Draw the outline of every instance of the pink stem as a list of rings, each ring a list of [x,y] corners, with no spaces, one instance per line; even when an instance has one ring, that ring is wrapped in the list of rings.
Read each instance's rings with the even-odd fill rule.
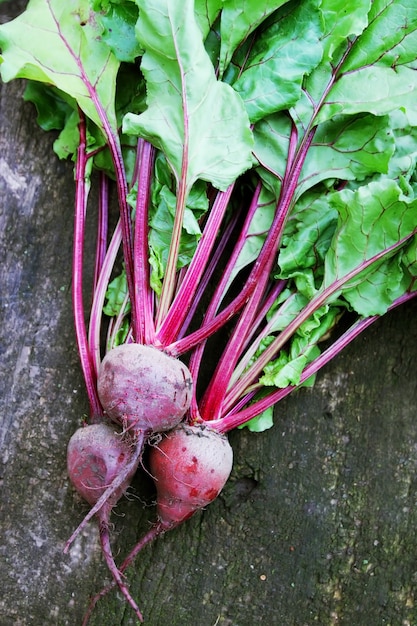
[[[178,336],[178,333],[186,318],[188,311],[192,304],[201,278],[205,270],[227,208],[234,185],[230,185],[226,191],[218,193],[211,209],[203,232],[194,255],[179,289],[171,306],[157,333],[158,342],[163,346],[168,345]]]
[[[155,331],[153,316],[153,302],[149,284],[148,235],[148,228],[149,201],[152,171],[154,156],[154,147],[148,142],[139,138],[138,147],[138,171],[136,177],[138,185],[136,207],[133,260],[134,276],[134,302],[131,303],[136,312],[134,330],[135,340],[139,343],[150,345],[154,343]]]
[[[50,0],[46,0],[52,17],[55,23],[60,38],[79,69],[79,73],[93,103],[102,126],[102,130],[105,136],[112,160],[114,168],[116,180],[123,237],[123,247],[128,287],[132,302],[134,298],[133,255],[133,250],[131,229],[130,212],[127,200],[127,185],[126,174],[119,137],[116,130],[114,130],[106,110],[97,92],[95,84],[92,83],[87,73],[77,50],[74,50],[62,31],[61,25],[52,7]],[[132,318],[135,312],[132,311]]]
[[[223,254],[232,234],[238,218],[237,212],[234,217],[230,222],[224,232],[208,267],[200,283],[195,300],[184,323],[184,327],[179,334],[180,338],[191,321],[192,315],[195,311],[197,304],[200,300]],[[206,342],[204,340],[195,348],[191,354],[188,366],[193,380],[197,382]],[[200,421],[199,411],[196,394],[196,384],[193,388],[191,404],[189,412],[190,422]],[[219,285],[218,296],[212,298],[211,302],[205,316],[206,320],[210,314],[210,310],[213,310],[213,316],[220,302],[222,291],[221,285]],[[243,245],[243,240],[241,246],[232,253],[232,258],[236,258]],[[227,279],[233,269],[234,263],[230,263],[230,271],[225,273],[223,280],[227,274]]]
[[[414,231],[403,238],[394,244],[371,257],[345,275],[335,281],[312,298],[303,309],[286,327],[266,349],[252,366],[236,383],[227,395],[226,400],[223,406],[224,411],[229,411],[238,398],[242,397],[247,389],[257,381],[259,375],[265,367],[305,321],[333,296],[342,289],[344,285],[370,266],[400,248],[407,241],[413,237],[417,231],[417,226]]]
[[[77,345],[88,398],[90,407],[90,417],[95,417],[103,413],[96,389],[96,379],[92,356],[89,349],[86,326],[84,315],[83,290],[83,271],[86,209],[87,203],[86,174],[86,124],[84,114],[79,110],[80,117],[79,128],[80,139],[77,154],[75,185],[74,240],[73,245],[72,272],[72,293],[73,313]]]
[[[108,230],[108,204],[109,184],[108,177],[102,172],[100,172],[99,193],[99,202],[98,217],[96,249],[95,264],[93,289],[95,289],[104,260],[106,254]]]
[[[236,219],[232,219],[226,228],[221,238],[201,279],[199,282],[197,290],[181,327],[178,332],[178,338],[180,338],[184,335],[192,320],[201,302],[203,295],[207,289],[214,272],[218,266],[219,261],[223,254],[226,246],[229,243],[231,234],[236,223]]]
[[[258,314],[256,319],[253,324],[250,335],[248,335],[247,348],[238,365],[234,370],[229,382],[229,387],[232,387],[239,378],[243,372],[248,366],[250,360],[256,352],[262,340],[263,339],[270,334],[270,330],[273,325],[275,320],[275,316],[267,323],[265,323],[262,329],[257,335],[253,342],[249,345],[250,340],[253,338],[258,328],[265,319],[266,315],[285,286],[287,281],[282,280],[275,283]]]
[[[255,280],[248,280],[245,286],[238,296],[216,316],[216,312],[223,298],[238,257],[246,241],[248,230],[254,214],[258,206],[258,201],[261,188],[260,183],[256,190],[243,226],[236,244],[226,266],[221,279],[209,304],[202,324],[200,329],[178,340],[165,348],[167,352],[173,356],[177,356],[190,350],[209,337],[226,323],[236,314],[249,298],[256,285]],[[253,269],[250,275],[253,276]]]
[[[231,279],[232,274],[240,254],[247,240],[248,233],[254,214],[259,206],[258,202],[261,189],[259,184],[256,189],[239,235],[238,239],[230,256],[219,283],[208,305],[204,318],[203,325],[207,324],[215,315],[221,303]],[[204,352],[206,341],[202,340],[195,348],[191,356],[189,365],[193,380],[197,380]],[[196,389],[194,385],[193,396],[190,408],[190,421],[194,422],[200,420],[200,415],[196,395]],[[232,233],[231,230],[235,224],[233,219],[230,228],[226,230],[222,245],[225,246]],[[214,271],[214,266],[210,271]]]
[[[252,339],[260,326],[265,319],[268,312],[271,308],[274,303],[287,284],[287,280],[279,280],[272,284],[270,289],[259,309],[257,313],[256,318],[251,326],[251,330],[247,337],[247,343]]]
[[[221,432],[225,433],[247,422],[278,402],[295,390],[336,356],[352,341],[361,333],[373,323],[380,318],[377,314],[357,321],[326,350],[306,367],[301,375],[299,385],[279,389],[269,394],[260,400],[248,406],[244,409],[233,412],[215,421],[210,423],[210,427]],[[396,307],[417,296],[417,291],[405,294],[399,298],[387,310],[391,310]]]
[[[242,348],[245,343],[258,307],[260,298],[264,294],[265,282],[269,279],[269,275],[274,259],[271,259],[269,264],[266,266],[264,275],[260,279],[257,286],[247,304],[236,325],[216,368],[215,372],[206,392],[200,404],[200,414],[204,420],[213,420],[220,416],[221,407],[225,397],[233,371],[240,356]]]
[[[93,363],[94,373],[96,378],[101,361],[100,348],[100,339],[102,312],[107,289],[114,263],[122,241],[122,234],[120,220],[118,221],[101,268],[94,294],[91,308],[88,339],[90,352]]]
[[[268,255],[264,257],[262,264],[259,270],[256,285],[242,312],[231,337],[225,349],[201,404],[200,411],[203,419],[210,420],[218,418],[220,414],[222,405],[228,389],[233,371],[241,355],[242,350],[248,339],[254,319],[266,292],[270,274],[275,261],[275,256],[280,244],[286,220],[294,199],[295,190],[304,160],[313,137],[312,132],[309,141],[305,140],[296,159],[295,155],[297,132],[293,124],[288,150],[287,167],[281,188],[281,192],[273,222],[264,246],[267,247],[267,241],[271,236],[271,243]],[[259,256],[263,254],[262,250]]]
[[[273,224],[267,236],[261,251],[253,266],[252,270],[240,294],[216,316],[206,323],[204,322],[200,328],[189,335],[171,344],[167,349],[171,355],[178,356],[190,350],[199,343],[213,334],[228,322],[246,303],[254,291],[271,257],[275,258],[281,232],[282,224],[293,201],[299,175],[303,166],[305,158],[314,135],[314,128],[305,138],[298,152],[298,157],[293,166],[288,168],[289,174],[288,184],[283,185],[278,208]],[[293,150],[293,142],[290,142],[289,150]]]

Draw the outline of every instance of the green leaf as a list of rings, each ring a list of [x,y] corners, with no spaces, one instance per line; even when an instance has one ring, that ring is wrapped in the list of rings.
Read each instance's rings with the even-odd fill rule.
[[[322,62],[305,79],[302,95],[291,111],[292,118],[302,132],[338,115],[349,115],[361,113],[371,113],[375,115],[384,115],[398,109],[414,110],[417,82],[415,60],[417,17],[413,0],[402,2],[386,2],[382,0],[353,0],[351,13],[347,6],[339,0],[322,0],[320,8],[322,16],[324,53]]]
[[[388,176],[393,179],[400,179],[402,184],[407,185],[408,193],[410,193],[410,184],[412,185],[416,170],[417,156],[417,112],[408,111],[407,114],[403,111],[397,110],[390,115],[390,123],[395,140],[395,152],[389,163],[389,167]]]
[[[294,278],[301,294],[309,298],[313,296],[315,291],[321,286],[324,270],[324,259],[329,248],[337,224],[338,214],[336,209],[331,206],[321,189],[321,193],[306,193],[296,205],[286,226],[283,236],[278,258],[279,271],[276,277],[285,279]]]
[[[47,84],[33,81],[28,81],[24,94],[24,99],[34,103],[38,112],[37,122],[45,130],[57,129],[61,131],[58,138],[54,143],[54,150],[60,159],[74,158],[79,142],[79,113],[75,102],[60,90]],[[145,109],[145,89],[143,80],[131,65],[123,64],[119,71],[115,102],[117,125],[121,125],[122,116],[129,110],[140,111]],[[113,160],[106,145],[106,140],[102,132],[91,121],[87,119],[87,151],[95,150],[94,166],[114,178]],[[125,166],[128,176],[132,176],[136,155],[136,139],[122,134],[121,139]]]
[[[60,159],[74,158],[79,144],[79,114],[75,109],[67,119],[65,125],[57,138],[54,142],[54,151]]]
[[[308,299],[302,294],[296,291],[292,287],[287,287],[280,295],[269,310],[267,315],[267,319],[270,325],[270,332],[273,333],[278,332],[286,328],[289,323],[293,321],[307,303]],[[268,344],[264,344],[263,348],[266,348]]]
[[[417,84],[416,68],[417,26],[417,14],[414,0],[406,0],[399,2],[390,2],[386,0],[373,0],[368,17],[369,23],[360,35],[347,43],[334,84],[330,89],[314,123],[319,123],[338,114],[352,114],[362,112],[369,112],[379,116],[398,108],[415,108],[415,103]]]
[[[179,268],[189,263],[193,255],[190,249],[194,250],[201,235],[201,230],[195,215],[193,211],[197,211],[202,214],[208,207],[208,201],[202,182],[194,187],[192,192],[189,196],[184,218],[183,227],[184,235],[181,249],[179,257]],[[150,238],[152,245],[155,246],[155,242],[159,239],[164,259],[167,254],[167,246],[169,243],[175,214],[176,204],[176,196],[167,186],[163,186],[158,195],[158,203],[156,207],[151,209],[150,216],[150,228],[151,226]],[[185,234],[192,235],[191,239],[186,237]]]
[[[108,9],[104,15],[99,15],[98,18],[101,23],[103,28],[101,38],[109,47],[117,59],[122,62],[132,62],[143,53],[135,35],[135,28],[138,17],[138,9],[132,1],[124,4],[112,4]]]
[[[194,7],[195,18],[202,32],[203,39],[206,39],[215,21],[219,14],[225,0],[195,0]]]
[[[223,8],[221,16],[221,45],[219,63],[219,74],[222,76],[232,57],[237,47],[274,11],[289,1],[287,0],[244,0],[244,2],[236,0],[223,0]]]
[[[60,159],[65,159],[70,158],[75,160],[78,146],[79,146],[79,112],[75,108],[67,118],[64,126],[58,137],[53,144],[54,151]],[[98,150],[98,154],[102,154],[101,150],[105,145],[105,138],[98,127],[94,123],[87,120],[87,151]],[[87,161],[87,170],[91,173],[93,163],[93,159]],[[112,165],[110,170],[113,172]]]
[[[103,312],[110,317],[118,315],[121,313],[122,309],[126,302],[126,297],[128,293],[126,274],[125,269],[120,274],[113,279],[109,284],[106,293],[106,302],[103,308]],[[130,311],[130,304],[128,308],[125,312]]]
[[[290,385],[295,387],[299,384],[301,375],[306,365],[319,355],[320,351],[318,347],[314,345],[305,349],[303,353],[291,359],[285,352],[280,353],[279,358],[269,363],[265,369],[265,373],[260,379],[260,384],[267,386],[271,386],[279,388],[284,388]]]
[[[108,347],[108,351],[113,348],[125,343],[130,330],[130,321],[126,316],[122,321],[122,322],[114,337],[112,345]]]
[[[351,180],[361,181],[376,173],[388,173],[390,160],[395,150],[395,141],[388,116],[376,117],[365,113],[356,117],[348,116],[338,116],[319,126],[307,155],[300,177],[297,193],[299,195],[319,182],[331,179],[346,181]]]
[[[233,87],[241,96],[247,109],[251,122],[254,123],[274,112],[288,109],[297,102],[300,96],[304,77],[316,67],[322,58],[322,45],[320,39],[322,33],[320,18],[316,0],[308,0],[302,3],[291,3],[278,12],[271,24],[256,39],[237,81],[233,83]]]
[[[252,165],[252,137],[246,112],[240,98],[229,85],[217,81],[212,63],[204,48],[201,31],[195,19],[192,0],[181,1],[177,0],[138,0],[140,15],[137,31],[138,38],[145,51],[141,67],[147,83],[147,110],[139,116],[127,115],[123,124],[125,132],[139,135],[147,139],[164,152],[178,184],[182,179],[188,192],[195,180],[200,179],[210,182],[219,189],[224,190],[243,172]]]
[[[417,77],[414,68],[403,66],[393,69],[374,65],[343,74],[331,90],[316,119],[316,124],[340,114],[352,114],[364,112],[369,112],[375,115],[383,115],[401,107],[414,107],[417,87]]]
[[[349,37],[353,36],[357,37],[361,34],[368,24],[368,14],[371,4],[371,0],[349,0],[349,5],[347,5],[346,0],[321,0],[320,9],[324,26],[324,34],[323,38],[324,50],[324,59],[332,62],[335,52]]]
[[[249,431],[259,433],[269,429],[273,426],[273,419],[274,407],[270,407],[257,416],[249,420],[240,426],[239,427],[240,429],[245,427],[249,429]]]
[[[256,260],[264,242],[268,231],[271,225],[276,207],[276,198],[264,187],[261,191],[259,199],[259,207],[256,212],[250,225],[246,238],[245,243],[241,251],[235,264],[229,280],[229,287],[240,271]]]
[[[117,127],[121,127],[123,117],[127,111],[132,111],[137,112],[142,111],[146,108],[145,101],[145,84],[142,76],[138,72],[137,67],[133,64],[122,63],[118,73],[116,87],[115,104]],[[128,180],[132,180],[135,165],[136,161],[137,139],[132,136],[120,133],[120,141],[126,175]],[[111,179],[115,177],[113,160],[109,148],[104,145],[102,150],[97,150],[100,145],[98,137],[95,146],[97,151],[94,157],[94,164],[97,170],[106,172]]]
[[[318,127],[311,146],[307,154],[294,195],[294,200],[320,182],[327,181],[330,185],[337,181],[355,180],[360,181],[377,173],[388,173],[390,160],[395,150],[395,140],[389,116],[376,117],[367,113],[356,116],[338,116],[322,124]],[[281,181],[284,175],[286,166],[290,131],[290,120],[282,112],[270,116],[256,124],[254,130],[255,145],[254,154],[264,169],[259,173],[264,181],[278,196],[281,186]]]
[[[119,63],[106,44],[100,41],[97,23],[91,14],[88,0],[30,0],[26,11],[12,21],[0,26],[0,47],[2,51],[0,70],[2,79],[6,82],[16,78],[25,78],[53,85],[73,98],[88,117],[94,121],[98,127],[103,128],[102,118],[98,112],[99,108],[103,111],[113,130],[117,130],[114,102],[116,79]]]
[[[415,291],[417,288],[417,284],[416,280],[417,276],[417,235],[410,240],[409,244],[405,247],[401,258],[402,264],[404,268],[407,273],[411,278],[412,282],[410,286],[410,291]]]
[[[150,284],[153,291],[159,296],[160,296],[162,289],[162,281],[165,271],[165,263],[163,263],[162,257],[159,248],[154,249],[151,243],[149,243],[149,254],[150,252],[149,262],[151,267]]]
[[[351,289],[347,288],[343,289],[343,296],[355,311],[364,316],[379,315],[383,315],[394,300],[404,294],[410,286],[411,281],[409,274],[405,272],[402,263],[402,254],[398,254],[392,258],[385,260],[372,271],[367,273],[366,279]]]
[[[24,100],[31,102],[35,105],[37,112],[37,122],[42,129],[46,131],[55,130],[62,130],[64,127],[68,118],[73,113],[73,108],[62,96],[61,92],[46,85],[38,82],[28,81],[24,93]]]
[[[343,65],[343,72],[350,72],[373,64],[377,64],[394,70],[403,64],[415,63],[416,58],[417,22],[416,6],[414,0],[401,0],[401,2],[392,2],[392,0],[372,0],[368,17],[369,22],[367,28],[363,30],[359,39],[355,40]]]
[[[326,305],[317,310],[314,315],[305,322],[301,326],[292,340],[289,351],[282,350],[279,354],[278,358],[272,361],[264,368],[264,372],[259,381],[262,385],[284,388],[290,385],[299,386],[301,375],[307,365],[320,355],[320,350],[317,344],[322,340],[333,327],[336,319],[339,314],[338,308],[334,307],[330,308]],[[312,382],[309,378],[308,382],[309,386]]]
[[[291,121],[289,117],[283,113],[276,113],[260,121],[254,126],[254,141],[255,139],[254,153],[262,167],[259,171],[259,174],[269,189],[273,190],[278,199],[281,187],[281,182],[284,176],[286,168],[289,143],[289,139],[291,131]]]
[[[169,171],[164,163],[163,155],[158,155],[156,162],[156,175],[152,186],[151,195],[149,243],[151,256],[150,261],[152,269],[151,276],[152,287],[159,296],[161,292],[161,282],[164,277],[176,208],[176,195],[170,188],[172,182],[169,176]],[[189,264],[194,254],[198,242],[201,236],[201,230],[198,220],[208,209],[208,200],[206,190],[206,184],[202,181],[197,181],[188,195],[182,228],[177,266],[177,270]]]
[[[374,286],[372,302],[366,301],[365,295],[363,307],[359,305],[359,299],[355,297],[355,308],[361,315],[381,314],[381,310],[386,310],[387,294],[387,281],[381,280],[381,273],[386,276],[398,266],[396,262],[387,266],[386,258],[395,255],[395,246],[406,245],[406,238],[411,236],[416,228],[417,200],[411,200],[403,195],[401,189],[396,182],[388,179],[381,179],[360,187],[354,191],[346,189],[330,196],[329,201],[339,214],[338,225],[333,237],[331,245],[326,255],[323,289],[339,281],[343,290],[350,290],[366,280],[372,281]],[[379,260],[369,267],[364,267],[365,263],[373,259],[376,255],[380,255]],[[394,281],[400,280],[397,270]],[[386,253],[390,248],[394,248],[391,252]]]

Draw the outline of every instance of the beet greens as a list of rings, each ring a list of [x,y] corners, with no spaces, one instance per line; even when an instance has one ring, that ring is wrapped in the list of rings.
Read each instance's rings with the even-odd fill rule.
[[[241,425],[258,432],[272,426],[274,404],[301,385],[313,385],[315,373],[378,317],[416,295],[417,233],[416,165],[417,151],[417,17],[414,0],[360,0],[348,9],[332,0],[245,2],[245,10],[228,0],[70,0],[30,0],[24,14],[0,27],[1,79],[27,79],[25,98],[35,104],[41,127],[60,131],[53,148],[59,157],[75,160],[75,196],[73,296],[76,335],[93,423],[106,417],[97,389],[97,378],[104,355],[123,343],[143,344],[187,363],[192,379],[192,395],[184,419],[189,425],[206,424],[221,434]],[[84,250],[96,249],[91,306],[83,299]],[[98,227],[96,241],[85,241],[86,212],[96,210]],[[110,186],[117,190],[119,221],[110,233]],[[89,198],[91,185],[99,188],[99,204],[94,208]],[[226,328],[229,339],[221,349],[215,339]],[[217,349],[214,372],[208,370],[214,345]]]

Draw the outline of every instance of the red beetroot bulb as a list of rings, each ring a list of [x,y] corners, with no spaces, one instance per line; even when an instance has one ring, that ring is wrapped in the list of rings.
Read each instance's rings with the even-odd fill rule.
[[[103,504],[96,512],[99,524],[100,540],[103,555],[115,582],[140,621],[144,621],[142,615],[134,599],[130,594],[126,583],[115,563],[111,547],[109,529],[109,520],[112,509],[126,490],[137,468],[141,452],[142,442],[137,446],[125,436],[115,431],[116,426],[112,427],[104,423],[98,423],[79,428],[70,439],[67,449],[67,464],[69,477],[78,493],[92,506],[91,513],[100,500],[113,484],[112,492],[107,496]],[[76,532],[84,526],[89,516],[86,516]],[[75,534],[66,545],[67,549]]]
[[[99,369],[97,385],[100,400],[107,415],[126,429],[148,433],[159,432],[169,430],[179,423],[190,405],[191,399],[192,381],[190,372],[184,363],[151,346],[132,343],[119,346],[111,350],[104,358]]]
[[[192,426],[181,424],[174,429],[163,435],[161,441],[150,450],[149,461],[150,471],[155,480],[157,491],[157,511],[162,524],[167,528],[177,525],[193,515],[196,511],[205,507],[217,497],[229,477],[233,462],[233,452],[226,436],[203,425]]]

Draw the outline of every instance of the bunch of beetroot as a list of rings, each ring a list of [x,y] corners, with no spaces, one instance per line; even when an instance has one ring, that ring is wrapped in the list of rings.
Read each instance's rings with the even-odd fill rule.
[[[66,544],[65,551],[90,518],[95,514],[99,522],[100,538],[103,554],[115,582],[139,619],[143,621],[142,614],[128,590],[123,571],[142,547],[161,532],[170,530],[213,501],[221,491],[231,472],[233,453],[226,437],[203,424],[189,425],[181,422],[191,403],[192,378],[185,364],[153,347],[130,342],[112,349],[103,360],[98,373],[97,387],[104,414],[101,421],[79,428],[70,439],[67,451],[68,474],[76,490],[92,506],[88,514]],[[139,543],[120,569],[115,564],[110,546],[109,520],[112,509],[126,490],[140,462],[144,445],[150,436],[158,433],[164,433],[158,444],[152,444],[149,457],[149,467],[156,484],[158,521],[145,540]]]

